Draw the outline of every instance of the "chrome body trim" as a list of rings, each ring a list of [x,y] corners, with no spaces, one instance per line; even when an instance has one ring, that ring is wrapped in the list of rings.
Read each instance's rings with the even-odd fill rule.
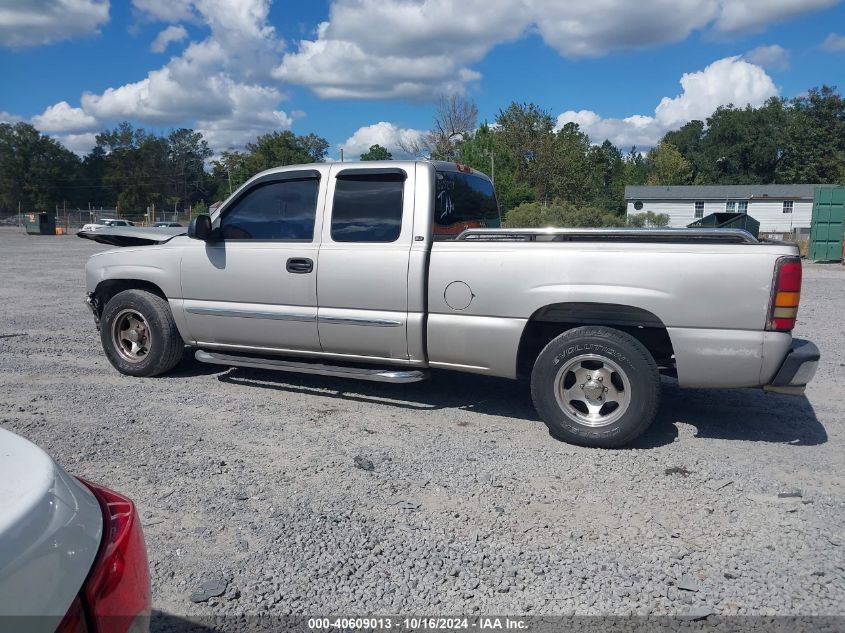
[[[329,316],[319,315],[318,320],[322,323],[380,327],[400,327],[404,325],[402,321],[387,319],[356,317],[351,317]]]
[[[316,320],[316,316],[299,313],[290,313],[250,311],[231,309],[203,307],[188,307],[185,312],[199,315],[229,317],[246,318],[267,319],[287,321],[312,322]]]
[[[357,362],[369,364],[424,367],[428,364],[423,361],[404,358],[395,358],[375,355],[351,354],[305,350],[281,347],[274,347],[254,345],[226,344],[203,340],[195,340],[191,345],[206,349],[237,352],[262,355],[266,354],[272,357],[294,357],[328,359],[344,362]]]
[[[428,372],[424,370],[405,370],[335,366],[323,364],[291,361],[278,359],[245,357],[197,350],[194,357],[201,362],[212,364],[270,370],[321,375],[334,377],[351,378],[378,382],[401,383],[408,383],[422,381],[428,377]]]

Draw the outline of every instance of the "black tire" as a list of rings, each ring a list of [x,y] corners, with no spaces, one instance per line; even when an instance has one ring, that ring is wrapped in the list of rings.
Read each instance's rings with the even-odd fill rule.
[[[611,328],[586,326],[572,329],[553,339],[537,357],[531,375],[531,392],[535,407],[554,437],[566,442],[588,447],[615,448],[627,445],[644,432],[654,420],[660,401],[660,378],[657,366],[649,351],[637,340],[628,334]],[[606,377],[609,382],[598,382]]]
[[[178,364],[184,354],[184,343],[176,327],[168,302],[160,296],[144,290],[126,290],[117,294],[108,301],[101,316],[101,342],[108,360],[122,374],[139,377],[149,377],[165,373]],[[116,334],[118,330],[138,339],[135,344],[139,346],[137,353],[125,348],[132,342]],[[139,327],[132,328],[131,323],[138,323]]]

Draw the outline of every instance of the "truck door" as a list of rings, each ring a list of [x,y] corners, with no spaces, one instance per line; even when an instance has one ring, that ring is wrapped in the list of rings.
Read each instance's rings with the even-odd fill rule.
[[[185,247],[181,267],[181,278],[185,317],[192,337],[201,344],[210,346],[318,352],[320,348],[317,326],[317,260],[322,213],[325,197],[325,184],[321,187],[329,168],[325,167],[270,174],[257,180],[224,207],[214,224],[219,240],[207,242],[193,240]]]
[[[331,205],[323,226],[317,278],[319,299],[318,316],[319,336],[323,352],[401,360],[408,360],[407,326],[408,316],[408,270],[413,228],[415,174],[413,168],[408,170],[395,167],[361,168],[337,164],[331,167],[326,201]]]

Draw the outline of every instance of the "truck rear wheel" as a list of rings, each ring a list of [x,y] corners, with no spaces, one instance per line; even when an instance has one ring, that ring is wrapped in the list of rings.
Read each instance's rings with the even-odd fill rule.
[[[554,437],[570,443],[591,447],[616,448],[628,444],[645,431],[655,418],[660,399],[660,379],[657,365],[649,352],[638,340],[621,331],[605,327],[578,327],[564,333],[552,340],[537,357],[531,376],[531,392],[536,409]]]
[[[184,350],[184,343],[176,327],[168,302],[158,295],[142,290],[126,290],[115,295],[106,305],[101,316],[101,342],[107,358],[116,369],[123,374],[140,377],[147,377],[162,374],[170,370],[181,360]]]

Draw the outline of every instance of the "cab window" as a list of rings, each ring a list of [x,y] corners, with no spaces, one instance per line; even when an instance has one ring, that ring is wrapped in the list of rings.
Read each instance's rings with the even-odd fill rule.
[[[319,182],[319,178],[309,177],[307,178],[280,180],[260,184],[247,192],[221,217],[220,226],[221,236],[227,240],[250,240],[311,241],[313,237]]]
[[[382,173],[353,173],[339,174],[336,181],[331,222],[331,239],[336,242],[394,242],[400,237],[402,221],[403,193],[405,174],[397,171]]]

